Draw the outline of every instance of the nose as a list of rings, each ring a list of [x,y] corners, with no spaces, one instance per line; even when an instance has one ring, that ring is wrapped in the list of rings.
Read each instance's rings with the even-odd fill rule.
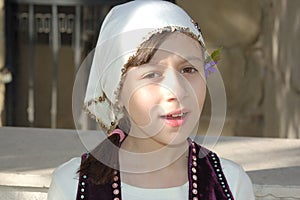
[[[185,85],[185,79],[180,73],[175,70],[171,68],[166,71],[165,72],[164,78],[162,82],[162,87],[161,87],[163,91],[165,99],[169,102],[173,101],[177,101],[180,102],[186,95],[187,97],[187,93]]]

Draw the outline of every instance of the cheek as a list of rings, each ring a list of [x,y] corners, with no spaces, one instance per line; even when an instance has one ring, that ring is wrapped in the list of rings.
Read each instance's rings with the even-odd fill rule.
[[[149,124],[151,120],[151,112],[154,108],[156,104],[157,100],[155,98],[156,95],[152,95],[157,91],[155,89],[147,87],[145,87],[137,90],[130,95],[128,99],[128,107],[126,108],[131,118],[131,120],[140,126],[144,126]]]
[[[194,93],[195,91],[196,96],[200,111],[202,111],[202,108],[205,100],[206,94],[206,81],[201,78],[201,79],[196,80],[191,84],[193,88]]]

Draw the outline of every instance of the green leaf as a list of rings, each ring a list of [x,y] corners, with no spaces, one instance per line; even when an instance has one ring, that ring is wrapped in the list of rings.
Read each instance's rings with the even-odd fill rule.
[[[221,58],[222,47],[219,48],[213,51],[211,55],[211,59],[215,62],[218,62]]]

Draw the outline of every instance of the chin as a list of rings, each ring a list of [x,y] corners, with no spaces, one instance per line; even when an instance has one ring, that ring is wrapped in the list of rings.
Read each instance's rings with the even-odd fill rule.
[[[189,136],[189,135],[177,132],[172,132],[174,133],[166,133],[170,136],[160,137],[154,137],[153,139],[159,143],[166,146],[175,146],[180,145],[186,143],[187,139]]]

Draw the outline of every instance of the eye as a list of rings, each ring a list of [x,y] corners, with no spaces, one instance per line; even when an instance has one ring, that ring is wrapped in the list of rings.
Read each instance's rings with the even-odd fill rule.
[[[143,79],[151,79],[160,77],[162,75],[158,72],[150,72],[146,74],[143,76]]]
[[[191,66],[186,66],[188,67],[184,67],[184,68],[180,70],[180,73],[187,74],[192,74],[196,72],[198,72],[198,71],[195,67]]]

